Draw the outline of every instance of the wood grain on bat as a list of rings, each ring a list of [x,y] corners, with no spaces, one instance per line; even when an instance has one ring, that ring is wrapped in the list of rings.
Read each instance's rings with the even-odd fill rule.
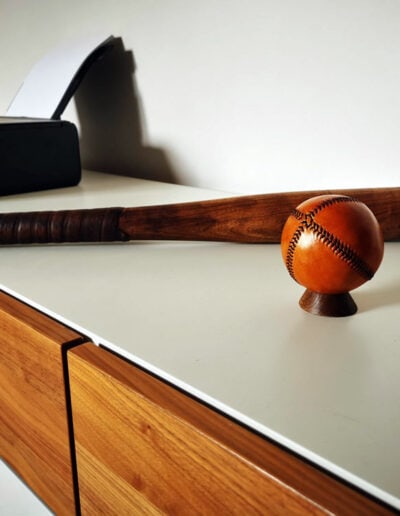
[[[128,240],[195,240],[252,243],[279,243],[283,226],[292,209],[310,197],[331,193],[338,193],[356,198],[367,205],[374,213],[382,229],[385,241],[400,239],[400,188],[371,188],[363,189],[327,190],[247,195],[222,199],[130,208],[102,208],[79,210],[44,212],[10,213],[0,214],[0,244],[6,245],[17,244],[42,243],[121,241]]]

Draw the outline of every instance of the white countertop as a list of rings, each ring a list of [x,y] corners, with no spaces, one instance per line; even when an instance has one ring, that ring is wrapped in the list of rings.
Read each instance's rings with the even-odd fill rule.
[[[52,516],[53,514],[44,504],[14,472],[7,465],[4,461],[0,459],[0,514],[4,516],[21,516],[25,515],[34,516]]]
[[[282,262],[279,245],[257,245],[181,242],[138,242],[121,244],[6,247],[1,248],[1,288],[90,336],[96,343],[106,345],[222,410],[398,508],[400,504],[400,274],[400,243],[386,244],[384,260],[374,279],[352,293],[359,308],[357,315],[338,319],[313,316],[302,311],[297,304],[303,289],[290,278]],[[86,173],[79,187],[0,198],[1,211],[17,211],[143,205],[222,197],[224,193],[95,173]]]

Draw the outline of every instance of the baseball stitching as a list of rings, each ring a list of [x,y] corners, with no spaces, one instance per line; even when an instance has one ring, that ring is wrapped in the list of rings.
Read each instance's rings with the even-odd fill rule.
[[[346,202],[360,202],[355,199],[350,197],[334,197],[336,198],[326,199],[309,212],[304,213],[297,209],[294,209],[291,215],[301,222],[292,237],[289,244],[286,259],[286,266],[292,278],[296,280],[294,272],[293,262],[296,248],[302,234],[307,228],[324,244],[336,255],[355,271],[368,280],[372,278],[374,273],[371,269],[357,254],[351,247],[340,240],[315,221],[314,217],[324,209],[335,204]]]

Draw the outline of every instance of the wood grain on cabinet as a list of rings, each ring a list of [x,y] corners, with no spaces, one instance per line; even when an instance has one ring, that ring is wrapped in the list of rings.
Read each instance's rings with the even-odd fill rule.
[[[166,383],[104,349],[87,343],[68,352],[73,420],[74,424],[78,476],[82,514],[241,514],[319,514],[330,512],[341,514],[389,514],[390,510],[264,438],[243,427]]]
[[[66,377],[66,349],[83,342],[84,338],[75,332],[6,294],[0,291],[0,456],[56,514],[74,514],[77,508],[76,494],[74,486],[70,442],[71,438],[69,424],[68,395],[64,381]]]

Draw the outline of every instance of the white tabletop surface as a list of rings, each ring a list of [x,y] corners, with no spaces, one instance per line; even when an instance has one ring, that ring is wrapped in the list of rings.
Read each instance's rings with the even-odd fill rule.
[[[289,277],[281,260],[279,245],[257,245],[181,242],[138,242],[121,244],[2,247],[1,252],[1,288],[88,335],[98,344],[106,345],[222,410],[398,508],[400,504],[400,267],[400,243],[386,244],[384,260],[374,279],[352,293],[359,309],[356,315],[338,319],[313,316],[299,309],[298,301],[303,289]],[[0,198],[1,211],[17,211],[142,205],[221,197],[227,194],[192,188],[87,172],[79,187]]]

